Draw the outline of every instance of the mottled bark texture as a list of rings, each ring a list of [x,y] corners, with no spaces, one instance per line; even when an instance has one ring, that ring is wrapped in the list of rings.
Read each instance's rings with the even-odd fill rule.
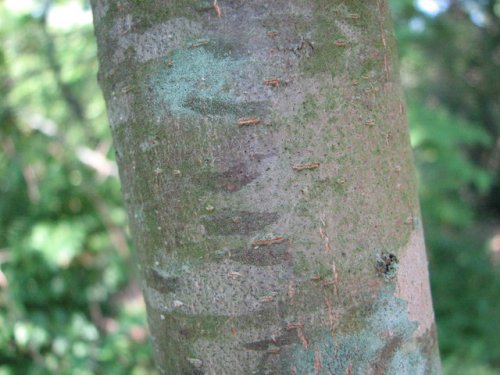
[[[162,374],[436,374],[440,372],[421,223],[402,92],[398,80],[395,43],[386,2],[382,0],[119,0],[92,0],[99,51],[100,69],[99,78],[106,100],[129,217],[144,280],[144,292],[157,365]]]

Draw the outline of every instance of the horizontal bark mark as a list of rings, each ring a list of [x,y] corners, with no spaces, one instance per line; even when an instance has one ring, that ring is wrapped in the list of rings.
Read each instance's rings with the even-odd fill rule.
[[[380,375],[385,374],[390,360],[399,346],[400,346],[402,342],[402,337],[397,336],[390,339],[387,343],[382,349],[377,359],[374,364],[374,370],[373,375]]]
[[[206,374],[202,371],[204,370],[194,369],[189,369],[191,370],[186,370],[181,374],[184,375],[203,375]]]
[[[239,103],[196,96],[195,94],[187,97],[184,103],[185,107],[190,109],[194,112],[198,113],[204,116],[209,116],[213,117],[226,115],[229,114],[235,117],[244,117],[252,115],[257,115],[264,118],[268,112],[266,102],[248,102],[242,107]]]
[[[300,343],[298,337],[295,331],[287,331],[281,335],[276,337],[273,339],[267,339],[243,344],[243,347],[250,350],[259,351],[264,351],[268,350],[270,346],[280,347],[296,343]]]
[[[231,193],[239,190],[259,177],[261,175],[258,171],[260,162],[276,155],[273,153],[267,153],[263,154],[257,153],[252,155],[251,154],[249,161],[245,162],[240,162],[230,167],[226,170],[222,172],[214,174],[214,178],[218,189],[221,189]],[[255,116],[256,112],[251,114]]]
[[[248,235],[263,229],[267,226],[277,221],[279,217],[277,213],[240,211],[225,211],[203,218],[202,223],[205,227],[208,234],[215,235],[232,235],[237,234],[244,235]]]
[[[289,247],[288,241],[284,241],[286,242],[270,245],[265,247],[251,248],[242,248],[230,251],[229,259],[248,265],[263,266],[268,266],[277,265],[289,261],[291,258],[291,254],[287,251]]]
[[[254,180],[259,177],[259,173],[253,170],[243,163],[240,163],[236,165],[221,173],[215,174],[216,183],[219,188],[228,192],[234,192],[239,190]]]
[[[147,286],[152,288],[156,290],[161,293],[171,293],[177,290],[179,285],[179,281],[178,277],[166,277],[160,274],[157,270],[150,268],[146,273],[145,278]]]

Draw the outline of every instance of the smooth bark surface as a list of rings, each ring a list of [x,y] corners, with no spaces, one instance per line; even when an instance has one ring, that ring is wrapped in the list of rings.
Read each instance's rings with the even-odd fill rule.
[[[424,244],[402,93],[399,85],[394,38],[386,1],[270,0],[176,0],[128,1],[92,0],[100,63],[99,80],[105,95],[130,222],[138,252],[156,361],[161,374],[434,374],[440,373]]]

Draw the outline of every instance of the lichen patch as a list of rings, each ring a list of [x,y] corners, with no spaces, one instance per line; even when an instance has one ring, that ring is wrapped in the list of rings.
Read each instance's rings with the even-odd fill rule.
[[[365,325],[360,329],[354,332],[339,332],[334,338],[328,330],[322,335],[317,335],[318,339],[314,343],[321,355],[322,367],[319,373],[315,367],[315,355],[314,350],[306,350],[301,344],[294,344],[293,362],[298,374],[343,374],[347,373],[358,374],[422,375],[427,373],[430,365],[427,359],[418,346],[413,335],[418,325],[409,319],[406,302],[394,296],[394,287],[386,286],[379,292],[371,313],[366,319]]]
[[[124,88],[120,91],[113,92],[111,97],[107,103],[108,113],[108,117],[110,124],[112,128],[120,125],[118,124],[123,124],[130,120],[133,116],[131,109],[132,107],[133,96],[125,92],[128,90]]]
[[[159,106],[167,105],[171,113],[177,116],[193,116],[208,115],[212,117],[223,117],[229,113],[233,112],[233,108],[236,107],[236,98],[230,88],[230,82],[231,72],[243,63],[230,57],[215,56],[205,45],[197,48],[186,48],[173,51],[169,58],[173,63],[171,67],[158,68],[151,78],[150,83],[154,88]]]

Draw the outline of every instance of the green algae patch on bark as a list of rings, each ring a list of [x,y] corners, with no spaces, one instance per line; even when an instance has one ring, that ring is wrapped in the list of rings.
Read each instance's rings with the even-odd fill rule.
[[[236,69],[243,62],[227,57],[217,57],[204,46],[200,46],[172,52],[165,59],[165,65],[163,69],[158,69],[152,80],[159,104],[163,103],[174,116],[203,115],[221,117],[229,114],[233,114],[238,106],[235,98],[230,89],[230,72]],[[172,67],[167,67],[167,61],[172,61]]]
[[[384,287],[379,293],[372,307],[367,311],[364,317],[354,316],[363,322],[360,329],[348,332],[340,329],[333,337],[329,331],[316,335],[307,348],[300,344],[295,344],[292,357],[293,362],[284,366],[283,371],[294,368],[297,374],[343,374],[347,373],[356,374],[420,375],[428,374],[432,365],[412,336],[417,327],[417,323],[410,320],[407,311],[406,302],[394,296],[394,287]],[[318,372],[317,360],[313,348],[317,348],[321,356],[321,368]]]

